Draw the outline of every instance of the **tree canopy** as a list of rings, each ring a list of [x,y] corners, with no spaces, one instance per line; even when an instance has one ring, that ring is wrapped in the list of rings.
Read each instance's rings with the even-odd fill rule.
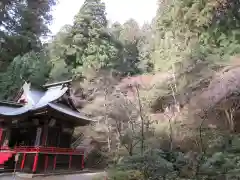
[[[12,97],[15,91],[21,87],[24,80],[28,80],[37,85],[43,84],[48,76],[49,70],[48,56],[44,49],[44,46],[40,39],[48,35],[49,31],[48,27],[52,20],[51,9],[56,4],[56,0],[25,0],[27,1],[19,0],[4,0],[0,2],[0,71],[1,75],[0,79],[1,83],[0,90],[1,88],[1,98],[8,99]]]
[[[117,44],[114,40],[113,35],[109,32],[107,28],[108,24],[107,22],[105,8],[105,4],[99,0],[86,0],[83,5],[80,9],[79,13],[75,16],[73,25],[69,35],[70,37],[70,42],[64,52],[64,59],[67,65],[71,66],[74,74],[78,74],[84,73],[84,70],[92,68],[96,70],[107,67],[109,68],[114,66],[120,58],[119,55],[119,50]]]
[[[32,86],[38,87],[44,84],[46,81],[49,75],[50,67],[48,63],[48,56],[43,52],[38,53],[32,52],[28,52],[30,53],[27,53],[22,56],[20,55],[14,58],[14,59],[8,67],[6,71],[6,72],[0,74],[0,91],[2,92],[0,98],[3,99],[11,99],[16,93],[22,85],[23,85],[24,81],[30,82],[34,85]]]
[[[15,57],[19,55],[23,55],[28,52],[33,50],[39,52],[42,48],[42,44],[40,38],[48,35],[49,31],[48,26],[52,20],[51,9],[56,3],[56,0],[48,0],[44,1],[40,0],[25,0],[27,1],[19,0],[4,0],[0,2],[0,62],[1,68],[5,68]]]

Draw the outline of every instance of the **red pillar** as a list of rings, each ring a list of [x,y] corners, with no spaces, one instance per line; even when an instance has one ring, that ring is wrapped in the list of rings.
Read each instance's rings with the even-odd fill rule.
[[[55,155],[54,159],[53,170],[57,169],[56,168],[56,163],[57,155]]]
[[[70,155],[69,158],[69,169],[71,169],[72,159],[72,155]]]
[[[45,161],[44,170],[46,171],[48,167],[48,155],[45,156]]]
[[[2,141],[3,130],[4,129],[0,128],[0,146]]]
[[[48,121],[45,121],[43,128],[42,142],[42,145],[45,146],[46,146],[48,133]]]
[[[23,157],[21,164],[21,170],[23,170],[25,162],[26,156],[26,152],[25,154],[24,152]]]
[[[38,153],[36,153],[34,158],[34,162],[32,170],[33,173],[36,172],[37,168],[38,158]]]
[[[84,169],[84,155],[82,155],[82,163],[81,166],[82,164],[82,169]]]

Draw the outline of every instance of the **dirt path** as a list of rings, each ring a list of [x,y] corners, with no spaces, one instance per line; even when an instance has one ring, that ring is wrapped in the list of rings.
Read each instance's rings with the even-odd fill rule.
[[[53,176],[43,177],[26,178],[21,178],[17,176],[15,177],[17,178],[13,179],[15,178],[11,176],[3,176],[1,177],[0,175],[0,180],[29,180],[33,179],[34,180],[91,180],[96,176],[101,175],[99,176],[104,175],[104,172],[100,173],[88,173],[80,174],[64,175]]]

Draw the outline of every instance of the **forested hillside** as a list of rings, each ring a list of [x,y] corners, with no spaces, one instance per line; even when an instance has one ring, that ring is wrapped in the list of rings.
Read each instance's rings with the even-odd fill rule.
[[[75,16],[72,26],[67,24],[47,43],[40,41],[50,33],[48,28],[51,21],[51,9],[57,3],[53,0],[40,1],[36,0],[1,0],[0,8],[0,98],[10,100],[25,81],[29,81],[35,86],[40,86],[47,82],[52,82],[73,79],[72,87],[70,95],[79,111],[99,121],[96,125],[84,129],[86,135],[104,144],[98,157],[108,165],[113,179],[183,179],[240,179],[239,163],[240,142],[238,137],[240,130],[240,125],[237,121],[239,116],[240,62],[239,58],[240,48],[240,0],[159,0],[156,15],[151,22],[140,25],[135,19],[130,19],[121,25],[118,21],[110,25],[106,17],[106,7],[102,0],[86,0]]]

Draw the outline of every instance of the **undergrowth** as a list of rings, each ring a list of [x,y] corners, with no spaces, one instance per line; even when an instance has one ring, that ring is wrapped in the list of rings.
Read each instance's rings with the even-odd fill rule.
[[[169,150],[163,150],[158,148],[146,150],[142,155],[139,153],[132,156],[126,156],[117,164],[113,167],[111,167],[109,171],[111,175],[110,179],[122,180],[123,179],[128,179],[128,173],[138,172],[135,178],[131,179],[134,180],[139,176],[138,180],[139,179],[150,180],[181,180],[189,180],[187,179],[196,180],[200,179],[209,180],[213,180],[217,179],[224,180],[236,180],[240,179],[240,139],[238,135],[231,136],[226,136],[225,138],[219,137],[219,140],[212,141],[207,148],[205,152],[198,151],[198,152],[191,151],[191,150],[183,152],[179,149]]]

